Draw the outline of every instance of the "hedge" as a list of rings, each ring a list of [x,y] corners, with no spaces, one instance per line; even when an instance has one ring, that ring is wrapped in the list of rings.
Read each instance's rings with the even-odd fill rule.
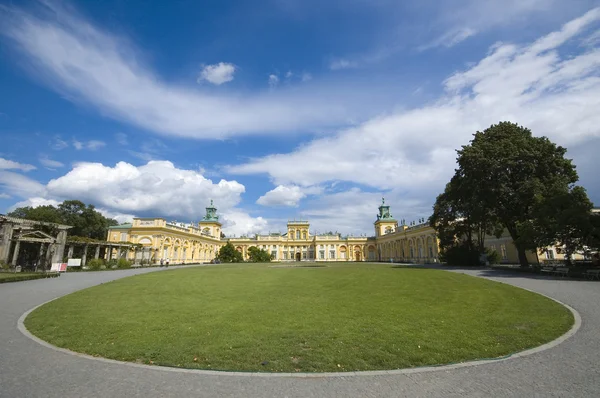
[[[32,274],[10,273],[0,273],[0,284],[5,283],[23,281],[39,279],[60,277],[60,273],[54,272],[49,273],[38,273]]]

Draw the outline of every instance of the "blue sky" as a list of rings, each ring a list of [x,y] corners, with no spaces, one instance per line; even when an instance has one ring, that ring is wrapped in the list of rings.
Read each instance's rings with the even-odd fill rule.
[[[214,199],[229,235],[283,230],[287,219],[309,219],[313,230],[370,235],[381,196],[385,196],[396,218],[410,221],[429,216],[433,202],[453,173],[456,149],[468,142],[472,134],[504,119],[517,122],[567,148],[578,169],[580,181],[596,204],[600,202],[597,151],[600,145],[600,11],[598,1],[572,0],[439,1],[293,1],[183,1],[159,2],[111,0],[100,2],[0,1],[0,213],[22,205],[54,204],[69,198],[95,204],[105,214],[124,221],[134,216],[160,216],[184,222],[199,220],[209,200]]]

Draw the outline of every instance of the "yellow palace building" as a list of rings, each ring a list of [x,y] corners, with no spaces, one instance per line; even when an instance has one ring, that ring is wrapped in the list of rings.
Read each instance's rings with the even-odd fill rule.
[[[215,258],[221,246],[230,241],[246,260],[249,248],[253,246],[267,251],[271,254],[274,261],[386,261],[424,263],[438,263],[438,242],[434,230],[426,222],[409,226],[394,219],[390,213],[390,208],[383,199],[374,226],[375,236],[365,237],[336,234],[311,234],[309,221],[288,221],[287,232],[282,234],[258,234],[253,237],[221,238],[221,223],[212,202],[206,209],[206,214],[200,222],[187,224],[170,222],[163,218],[134,218],[133,223],[109,228],[107,240],[111,242],[127,242],[141,245],[143,249],[124,255],[131,259],[148,258],[152,264],[168,258],[172,264],[183,263],[209,262]]]

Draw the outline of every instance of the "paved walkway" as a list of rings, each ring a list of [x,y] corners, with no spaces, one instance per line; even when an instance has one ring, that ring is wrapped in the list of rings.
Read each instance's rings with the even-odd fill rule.
[[[48,300],[85,288],[125,276],[162,270],[156,268],[124,271],[67,274],[55,279],[30,281],[0,285],[0,397],[55,397],[59,398],[76,397],[262,397],[501,397],[600,397],[600,282],[557,280],[494,271],[476,270],[455,271],[486,277],[536,291],[553,297],[574,307],[582,317],[582,328],[572,337],[556,347],[527,357],[477,366],[431,372],[395,375],[340,377],[329,378],[247,377],[171,372],[96,361],[55,351],[34,342],[17,330],[18,318],[26,311]]]

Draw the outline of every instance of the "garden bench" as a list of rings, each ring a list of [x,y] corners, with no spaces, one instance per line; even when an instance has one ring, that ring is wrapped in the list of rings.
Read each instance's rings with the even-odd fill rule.
[[[562,277],[566,277],[567,276],[569,272],[569,268],[567,267],[557,267],[554,271],[554,273]]]
[[[585,271],[583,275],[591,280],[596,279],[600,280],[600,269],[589,269]]]
[[[555,271],[554,267],[542,267],[540,270],[540,272],[544,273],[548,273],[551,274],[555,272]]]

